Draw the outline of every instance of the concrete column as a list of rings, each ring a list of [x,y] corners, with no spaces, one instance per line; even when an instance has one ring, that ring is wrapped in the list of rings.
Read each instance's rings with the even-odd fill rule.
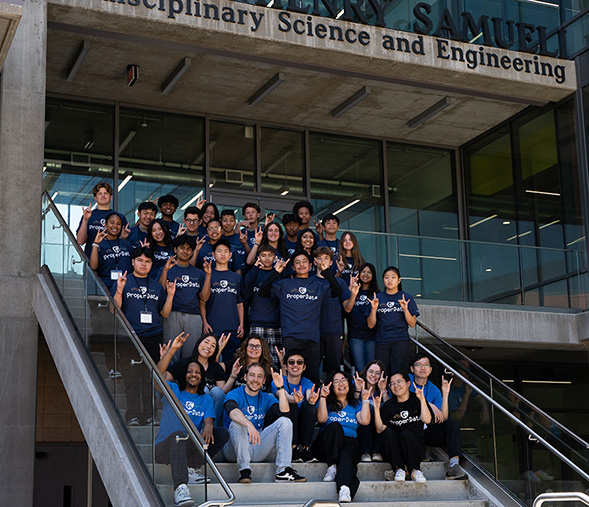
[[[44,132],[47,7],[46,0],[25,0],[23,8],[23,15],[2,70],[0,87],[0,229],[5,240],[0,243],[0,257],[2,264],[0,271],[0,471],[0,489],[3,503],[21,507],[31,506],[33,501],[38,326],[32,308],[32,283],[39,266],[40,250],[40,221]]]

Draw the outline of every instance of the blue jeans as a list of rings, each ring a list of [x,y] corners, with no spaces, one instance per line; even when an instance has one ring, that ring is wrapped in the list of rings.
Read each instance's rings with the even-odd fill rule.
[[[349,338],[349,344],[350,352],[352,356],[353,364],[358,372],[361,372],[369,361],[375,359],[375,341],[355,338]]]

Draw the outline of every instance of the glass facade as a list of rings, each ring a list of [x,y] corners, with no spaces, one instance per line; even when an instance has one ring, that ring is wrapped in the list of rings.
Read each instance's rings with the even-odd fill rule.
[[[576,155],[573,100],[554,107],[531,109],[462,148],[463,167],[456,167],[456,151],[438,147],[413,145],[381,139],[370,139],[242,121],[48,98],[44,186],[75,231],[84,208],[92,202],[91,189],[97,181],[113,182],[118,208],[133,225],[138,203],[171,193],[181,201],[175,218],[181,221],[184,209],[202,197],[234,210],[241,220],[241,204],[252,200],[260,203],[263,212],[289,212],[296,200],[309,199],[315,208],[314,220],[334,212],[340,219],[340,233],[348,229],[356,232],[364,258],[374,263],[380,273],[388,264],[400,267],[405,289],[419,298],[582,308],[586,306],[584,284],[579,274],[586,272],[586,253],[580,177]]]

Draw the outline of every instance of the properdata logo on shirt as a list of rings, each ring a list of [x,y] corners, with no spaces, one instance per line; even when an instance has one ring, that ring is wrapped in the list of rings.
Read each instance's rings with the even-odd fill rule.
[[[181,277],[177,277],[176,280],[176,288],[200,288],[200,284],[198,282],[194,282],[190,281],[190,276],[188,275],[182,275]]]
[[[377,311],[377,312],[382,313],[396,312],[400,312],[403,311],[399,304],[398,307],[394,301],[389,301],[386,303],[386,307],[379,307]]]
[[[130,257],[130,253],[126,251],[120,249],[120,248],[116,246],[112,248],[113,252],[111,253],[106,253],[103,255],[103,259],[107,260],[112,259],[123,257]]]
[[[355,424],[357,422],[356,417],[352,417],[347,413],[344,411],[340,411],[336,413],[330,413],[328,417],[328,422],[332,422],[349,423]]]
[[[258,421],[263,420],[264,418],[264,414],[260,414],[256,413],[256,407],[250,405],[250,406],[246,407],[246,411],[244,415],[245,415],[248,420],[253,421],[251,420]]]
[[[213,287],[211,288],[211,292],[218,293],[230,293],[237,294],[237,290],[234,285],[226,280],[222,280],[213,283]]]
[[[412,423],[420,421],[421,417],[418,415],[409,418],[409,411],[403,411],[394,415],[392,420],[388,421],[392,425],[401,426]]]
[[[292,289],[291,293],[286,295],[286,299],[305,300],[309,300],[313,301],[319,298],[315,295],[315,291],[310,290],[306,287],[300,287],[297,289]]]
[[[126,298],[142,299],[141,300],[149,299],[158,301],[159,299],[158,295],[154,291],[150,289],[149,293],[147,292],[147,288],[142,286],[139,289],[135,287],[131,288],[126,294]]]
[[[200,410],[194,408],[195,406],[193,402],[191,401],[186,401],[184,405],[185,407],[185,411],[190,415],[198,417],[204,417],[204,411]]]

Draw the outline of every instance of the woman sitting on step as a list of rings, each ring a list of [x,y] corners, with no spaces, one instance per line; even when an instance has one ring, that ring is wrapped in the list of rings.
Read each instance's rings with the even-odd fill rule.
[[[156,383],[157,396],[163,403],[163,411],[159,430],[155,440],[155,458],[157,463],[170,464],[174,490],[174,505],[185,507],[194,505],[187,483],[202,484],[207,480],[198,470],[203,464],[205,460],[204,452],[194,444],[192,440],[186,437],[186,430]],[[178,375],[178,384],[168,381],[170,387],[208,446],[208,453],[212,458],[225,444],[229,438],[228,431],[222,427],[214,427],[215,414],[212,398],[204,392],[205,382],[205,370],[199,362],[191,361],[186,367],[183,375]],[[184,332],[174,339],[173,344],[160,345],[160,360],[157,365],[160,372],[164,374],[174,354],[181,349],[187,337]]]

